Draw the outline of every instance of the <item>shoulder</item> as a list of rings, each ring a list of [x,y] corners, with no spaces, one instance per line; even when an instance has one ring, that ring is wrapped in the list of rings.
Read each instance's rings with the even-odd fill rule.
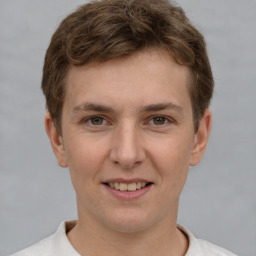
[[[52,245],[53,235],[50,236],[33,245],[27,248],[12,255],[10,256],[46,256],[51,255],[51,249]]]
[[[66,235],[67,231],[71,229],[75,226],[76,222],[74,221],[71,221],[67,222],[62,222],[58,229],[56,233],[27,248],[12,255],[10,256],[70,256],[68,255],[76,256],[80,256],[75,250],[72,246],[68,239]]]
[[[190,230],[184,227],[185,226],[178,225],[178,229],[182,231],[188,238],[189,242],[189,247],[187,252],[185,256],[238,256],[233,253],[225,249],[211,243],[207,241],[201,239],[197,239]]]
[[[238,256],[228,250],[213,244],[207,241],[201,239],[197,239],[198,242],[200,246],[202,251],[203,251],[205,255],[218,256]]]

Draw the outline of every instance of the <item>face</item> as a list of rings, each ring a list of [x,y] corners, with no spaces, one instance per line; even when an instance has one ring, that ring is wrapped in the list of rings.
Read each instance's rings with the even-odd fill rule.
[[[210,112],[206,112],[201,122],[197,134],[194,133],[192,109],[188,91],[190,78],[188,68],[177,64],[164,50],[144,50],[130,56],[111,60],[104,63],[93,63],[80,67],[75,67],[70,70],[67,79],[66,95],[63,108],[62,123],[62,136],[58,134],[49,115],[46,116],[46,128],[59,164],[64,167],[68,166],[77,197],[79,219],[85,219],[109,229],[125,232],[132,232],[146,229],[171,220],[176,220],[179,197],[187,176],[189,165],[196,165],[202,156],[205,148],[210,128]]]

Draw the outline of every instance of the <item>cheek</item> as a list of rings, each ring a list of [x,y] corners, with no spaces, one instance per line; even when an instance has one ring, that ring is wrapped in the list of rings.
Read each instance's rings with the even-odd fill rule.
[[[168,183],[169,188],[171,184],[176,187],[177,186],[182,186],[186,179],[187,173],[189,166],[189,162],[191,149],[191,145],[188,144],[188,140],[175,140],[169,139],[171,140],[166,141],[160,145],[154,148],[153,159],[154,164],[158,171],[159,177],[162,183]]]
[[[85,186],[90,189],[94,189],[94,184],[97,183],[97,175],[101,167],[104,160],[104,155],[103,148],[95,143],[91,143],[87,140],[80,139],[78,140],[73,139],[71,143],[66,146],[66,154],[70,172],[71,179],[74,187],[77,192],[84,190]]]

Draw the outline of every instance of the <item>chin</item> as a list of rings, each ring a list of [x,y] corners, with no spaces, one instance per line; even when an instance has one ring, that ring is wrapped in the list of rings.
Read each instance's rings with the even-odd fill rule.
[[[130,233],[139,232],[145,230],[151,226],[154,222],[154,221],[148,214],[139,212],[137,211],[132,211],[126,210],[128,211],[123,212],[123,215],[120,211],[118,214],[112,214],[107,224],[108,228],[109,228],[117,232],[126,233]]]
[[[109,226],[110,229],[117,232],[124,233],[135,233],[143,231],[147,229],[150,225],[146,225],[145,223],[139,223],[131,221],[128,223],[111,223]]]

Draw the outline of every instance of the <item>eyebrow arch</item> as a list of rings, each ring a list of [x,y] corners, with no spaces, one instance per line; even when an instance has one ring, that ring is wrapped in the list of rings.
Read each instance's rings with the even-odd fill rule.
[[[104,112],[109,113],[113,113],[115,112],[114,109],[108,106],[99,104],[91,103],[84,103],[86,104],[81,104],[73,108],[73,112],[89,111]],[[145,106],[143,106],[140,110],[140,111],[145,112],[152,112],[159,111],[167,109],[171,109],[175,110],[179,112],[183,112],[183,108],[180,106],[176,105],[172,103],[160,103],[156,104],[152,104]]]
[[[162,103],[158,104],[152,104],[142,107],[142,111],[145,112],[150,112],[159,111],[167,109],[171,109],[175,110],[179,112],[183,112],[183,108],[180,106],[176,105],[172,103]]]
[[[104,105],[91,103],[86,103],[84,104],[83,104],[76,106],[73,108],[73,112],[88,111],[105,112],[109,112],[113,113],[115,111],[112,108]]]

